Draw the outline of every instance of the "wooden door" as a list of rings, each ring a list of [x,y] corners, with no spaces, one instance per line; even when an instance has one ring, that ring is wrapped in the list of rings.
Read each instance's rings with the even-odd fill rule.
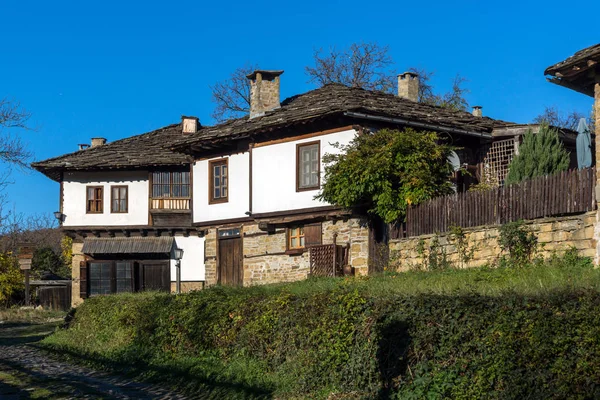
[[[243,281],[243,277],[242,273],[243,269],[242,250],[242,237],[236,237],[234,238],[221,238],[219,241],[219,284],[235,286],[242,286]]]
[[[142,286],[144,290],[170,291],[171,284],[170,275],[170,269],[169,262],[143,262],[141,270],[143,286]]]

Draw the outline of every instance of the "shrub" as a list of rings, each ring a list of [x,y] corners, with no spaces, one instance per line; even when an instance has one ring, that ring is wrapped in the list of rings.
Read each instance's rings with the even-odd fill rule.
[[[542,125],[538,133],[533,133],[530,129],[523,137],[523,142],[519,148],[519,153],[513,160],[510,165],[509,172],[506,178],[506,184],[512,184],[520,182],[524,180],[547,175],[551,175],[568,169],[570,162],[569,152],[564,147],[558,136],[558,131],[549,127],[548,125]]]
[[[508,258],[504,260],[509,264],[516,266],[522,266],[529,262],[536,251],[538,243],[537,238],[534,233],[529,231],[524,225],[523,221],[517,221],[503,224],[499,230],[499,244],[502,250],[503,251],[508,253]]]
[[[331,392],[352,393],[357,397],[386,398],[518,399],[598,398],[600,393],[600,294],[595,290],[552,291],[545,294],[528,296],[511,293],[493,297],[464,292],[453,295],[416,294],[406,295],[379,290],[377,284],[386,279],[401,282],[402,273],[377,278],[325,280],[321,290],[318,279],[304,284],[312,290],[292,293],[290,286],[237,289],[220,287],[176,296],[154,293],[117,295],[91,298],[78,308],[71,326],[46,340],[46,346],[114,366],[120,363],[143,366],[144,375],[176,380],[190,390],[199,390],[189,385],[213,382],[215,387],[244,388],[244,398],[253,393],[266,393],[264,397],[291,398],[326,398]],[[564,265],[575,275],[594,269],[577,257],[577,264]],[[465,276],[469,270],[438,272]],[[488,270],[479,270],[480,279],[492,273]],[[517,275],[526,270],[511,270]],[[512,271],[503,269],[500,276]]]
[[[19,268],[17,258],[9,252],[7,253],[0,253],[0,306],[4,307],[8,306],[13,296],[14,296],[23,290],[24,286],[24,278],[23,274]]]

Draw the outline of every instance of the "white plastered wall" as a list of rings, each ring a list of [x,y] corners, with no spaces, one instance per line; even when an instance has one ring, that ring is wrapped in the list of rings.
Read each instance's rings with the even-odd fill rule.
[[[353,129],[300,140],[269,145],[253,149],[253,214],[291,210],[324,206],[329,204],[315,200],[314,196],[318,194],[320,190],[315,190],[296,192],[296,149],[298,144],[319,141],[321,158],[321,183],[323,183],[323,176],[324,170],[322,160],[324,154],[336,154],[340,151],[333,147],[332,143],[348,144],[355,136],[357,132]]]
[[[63,226],[103,226],[148,225],[148,204],[149,192],[147,171],[113,171],[109,172],[72,172],[64,173],[63,180],[63,211],[64,216]],[[111,185],[128,186],[128,213],[111,213],[110,203],[111,199]],[[86,186],[103,186],[103,213],[86,214]]]
[[[181,282],[192,281],[205,281],[204,244],[205,238],[191,236],[189,237],[175,237],[175,247],[183,249],[183,257],[181,261]],[[176,282],[176,261],[174,258],[174,251],[172,251],[170,264],[171,266],[171,281]]]
[[[246,216],[245,212],[249,211],[249,153],[244,153],[236,154],[226,157],[219,157],[208,160],[201,160],[196,162],[193,168],[193,191],[194,213],[194,222],[199,222],[232,219]],[[228,194],[228,201],[224,203],[213,204],[209,204],[209,161],[228,158],[228,179],[229,183]]]

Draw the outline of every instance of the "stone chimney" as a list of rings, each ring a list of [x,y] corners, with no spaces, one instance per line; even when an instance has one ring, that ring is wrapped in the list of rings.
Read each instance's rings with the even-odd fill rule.
[[[482,106],[473,106],[472,109],[472,115],[476,117],[482,117]]]
[[[257,70],[246,76],[250,80],[251,90],[250,118],[253,118],[264,115],[267,111],[271,111],[280,107],[280,80],[279,76],[285,71],[281,70]]]
[[[193,133],[195,133],[198,131],[199,123],[199,119],[198,117],[188,116],[183,116],[181,117],[182,121],[182,133],[185,135]]]
[[[97,137],[91,139],[91,146],[92,148],[104,145],[105,143],[106,145],[107,139],[105,138]]]
[[[413,72],[406,72],[398,75],[398,96],[412,101],[417,102],[418,100],[419,86],[419,82],[418,75]]]

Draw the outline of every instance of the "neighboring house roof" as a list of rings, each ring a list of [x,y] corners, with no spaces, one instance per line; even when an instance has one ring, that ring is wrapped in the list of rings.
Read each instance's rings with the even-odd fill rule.
[[[416,123],[415,126],[427,129],[426,125],[444,130],[455,130],[490,136],[493,128],[510,124],[486,117],[475,117],[471,113],[433,106],[404,99],[392,94],[349,87],[339,84],[328,84],[318,89],[286,99],[281,103],[281,107],[271,111],[262,116],[250,119],[248,116],[211,127],[207,127],[197,133],[181,137],[174,142],[173,148],[180,151],[200,150],[218,147],[219,143],[226,143],[232,140],[253,137],[259,134],[296,125],[304,124],[335,115],[344,115],[355,118],[360,118],[357,114],[401,119]]]
[[[138,169],[142,168],[186,165],[190,163],[189,157],[181,153],[175,152],[170,149],[175,137],[180,137],[182,133],[182,124],[173,124],[150,132],[111,142],[103,145],[82,150],[42,161],[32,163],[32,167],[55,180],[60,180],[60,171],[67,171],[126,169]]]
[[[551,76],[547,79],[553,83],[564,86],[590,96],[594,97],[594,89],[595,79],[589,74],[589,70],[598,69],[598,63],[600,60],[600,44],[597,44],[581,50],[577,52],[572,56],[547,68],[543,74]]]

